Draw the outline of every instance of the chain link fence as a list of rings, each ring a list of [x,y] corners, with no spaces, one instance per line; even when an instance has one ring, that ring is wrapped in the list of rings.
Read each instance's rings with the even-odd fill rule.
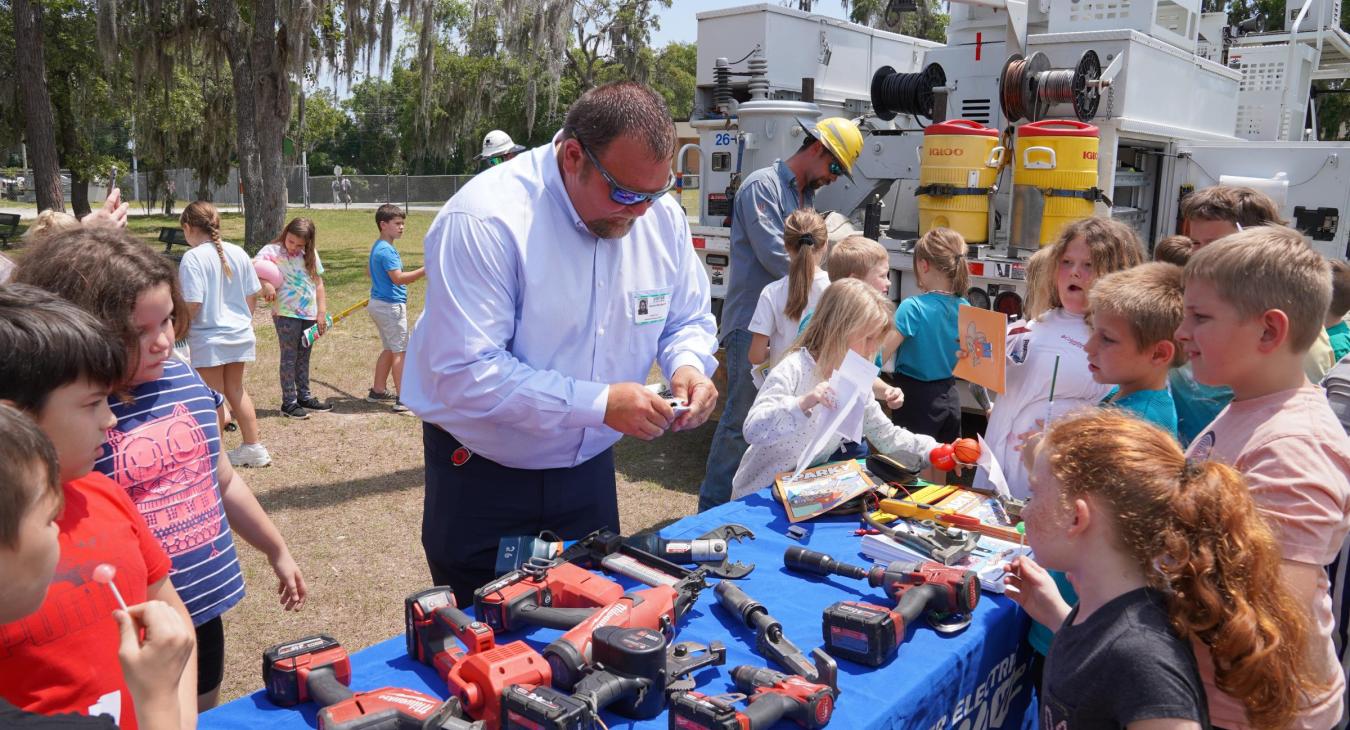
[[[382,204],[391,203],[409,208],[438,209],[474,176],[468,175],[441,175],[421,176],[399,175],[345,175],[340,177],[330,176],[311,176],[307,178],[310,205],[324,207],[376,207]],[[303,175],[293,176],[288,182],[288,203],[293,206],[305,206],[304,185],[306,181]]]

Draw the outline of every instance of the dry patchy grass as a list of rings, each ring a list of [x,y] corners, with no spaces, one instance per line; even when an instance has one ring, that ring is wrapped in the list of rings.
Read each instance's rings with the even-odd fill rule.
[[[263,555],[246,547],[239,550],[249,593],[225,618],[227,653],[222,702],[258,689],[261,650],[272,643],[318,632],[332,634],[354,651],[402,632],[402,599],[430,583],[419,539],[422,511],[423,477],[420,421],[363,401],[381,344],[369,317],[356,313],[315,344],[311,372],[314,394],[333,403],[333,412],[315,414],[307,421],[283,420],[278,411],[277,345],[269,314],[264,308],[255,319],[259,360],[246,372],[249,391],[257,405],[263,438],[275,458],[272,467],[240,471],[282,533],[306,576],[311,597],[302,612],[288,615],[276,604],[275,579]],[[670,434],[650,443],[625,438],[616,449],[622,530],[627,533],[662,525],[693,511],[713,428],[712,422],[690,433]],[[316,220],[320,253],[326,266],[329,309],[335,313],[367,296],[366,256],[376,233],[372,211],[291,211],[291,215],[308,215]],[[407,270],[421,264],[421,242],[434,214],[413,212],[399,246]],[[133,219],[132,230],[152,240],[161,225],[176,225],[176,219],[154,216]],[[227,214],[223,228],[226,239],[242,239],[242,218]],[[420,312],[425,284],[418,282],[410,290],[410,323]],[[226,449],[239,445],[238,433],[226,434]]]

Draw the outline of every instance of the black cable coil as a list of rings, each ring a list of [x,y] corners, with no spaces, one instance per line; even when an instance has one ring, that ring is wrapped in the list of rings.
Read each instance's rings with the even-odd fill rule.
[[[919,73],[900,73],[890,66],[883,66],[874,73],[870,88],[873,111],[879,119],[889,121],[899,113],[930,119],[934,117],[934,88],[944,86],[946,82],[945,71],[938,63],[930,63]]]

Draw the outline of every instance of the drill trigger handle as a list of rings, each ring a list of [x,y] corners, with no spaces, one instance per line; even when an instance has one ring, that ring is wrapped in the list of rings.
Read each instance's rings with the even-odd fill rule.
[[[354,696],[352,690],[341,682],[332,666],[324,666],[309,671],[305,680],[307,693],[310,699],[316,703],[320,708],[330,706],[348,699]]]

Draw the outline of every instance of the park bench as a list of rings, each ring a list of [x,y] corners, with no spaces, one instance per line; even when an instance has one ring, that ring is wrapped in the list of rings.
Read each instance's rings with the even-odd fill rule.
[[[11,213],[0,213],[0,248],[10,248],[10,240],[18,236],[18,229],[20,221],[20,215]]]
[[[158,240],[166,245],[163,252],[167,256],[173,256],[173,247],[176,245],[188,247],[183,230],[177,227],[159,227]]]

